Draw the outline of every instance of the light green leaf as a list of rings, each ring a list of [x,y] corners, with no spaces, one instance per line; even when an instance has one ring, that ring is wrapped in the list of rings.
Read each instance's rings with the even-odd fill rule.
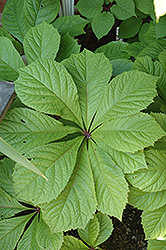
[[[118,33],[119,38],[128,38],[133,37],[138,33],[142,23],[142,19],[138,17],[139,18],[133,17],[132,17],[128,19],[123,21],[120,25],[119,28],[119,35]]]
[[[147,239],[154,239],[160,236],[164,236],[166,233],[166,222],[165,224],[166,218],[166,205],[162,207],[151,212],[147,211],[144,211],[142,215],[142,221],[145,233]]]
[[[159,61],[160,61],[163,69],[166,74],[166,50],[162,50],[164,51],[160,53],[158,57],[159,57]]]
[[[93,216],[96,210],[96,200],[94,188],[94,183],[92,175],[91,166],[90,164],[86,147],[86,143],[81,148],[78,155],[76,165],[74,171],[68,184],[63,191],[56,200],[54,200],[49,203],[44,204],[40,205],[42,210],[43,219],[50,227],[52,233],[57,232],[66,231],[72,229],[80,228],[84,228],[88,222]]]
[[[151,116],[155,118],[156,122],[160,125],[162,129],[166,132],[166,114],[158,113],[151,113]],[[157,149],[164,150],[166,151],[166,136],[163,137],[156,142],[154,146],[156,150]]]
[[[143,113],[137,113],[137,114],[126,117],[119,118],[113,119],[108,122],[107,122],[95,130],[92,134],[93,139],[99,139],[103,140],[106,144],[117,150],[124,152],[134,152],[142,149],[149,146],[154,145],[154,142],[158,139],[165,135],[164,131],[159,126],[152,117],[147,114]]]
[[[112,65],[113,71],[113,77],[114,77],[124,72],[125,71],[129,71],[133,68],[131,68],[133,64],[133,62],[129,60],[125,59],[115,59],[110,61]]]
[[[19,250],[41,250],[41,249],[38,244],[36,240],[36,233],[38,220],[38,216],[36,216],[33,220],[29,227],[28,228],[25,232],[23,236],[19,242],[17,248]]]
[[[129,59],[130,55],[131,56],[135,57],[138,56],[141,51],[145,48],[145,44],[140,42],[134,42],[130,44],[123,49],[124,52],[122,53],[126,53]]]
[[[135,187],[141,189],[142,191],[149,192],[154,192],[161,191],[166,189],[166,167],[165,169],[166,163],[166,156],[165,152],[153,149],[149,149],[145,151],[145,155],[148,167],[148,170],[143,169],[138,171],[133,174],[127,174],[127,178],[130,183]]]
[[[114,15],[113,17],[112,13],[104,11],[105,12],[100,13],[96,16],[95,17],[92,22],[92,28],[97,38],[99,39],[104,36],[108,34],[108,33],[111,29],[114,24],[115,20]]]
[[[88,247],[80,240],[79,240],[76,238],[72,236],[66,236],[65,235],[64,240],[61,250],[87,250],[90,248]]]
[[[144,192],[137,188],[132,187],[130,188],[129,197],[129,204],[130,204],[138,208],[139,209],[146,211],[152,211],[161,207],[166,204],[166,190],[155,192],[150,192],[152,193],[146,192]]]
[[[55,119],[39,112],[30,109],[24,108],[16,108],[11,110],[7,113],[0,126],[1,136],[10,144],[21,153],[24,153],[36,147],[41,146],[51,141],[57,140],[64,137],[69,133],[77,132],[79,129],[72,127],[68,126],[64,126],[62,123]]]
[[[0,221],[0,239],[1,249],[14,249],[20,237],[24,230],[24,228],[29,219],[32,217],[32,214],[24,216],[22,216]]]
[[[14,188],[13,185],[12,175],[13,169],[15,165],[15,162],[8,158],[4,158],[1,162],[0,160],[0,187],[11,196],[14,196],[15,194]]]
[[[30,65],[25,67],[20,70],[20,74],[19,78],[15,83],[15,89],[21,101],[25,104],[39,111],[51,114],[59,115],[63,118],[74,121],[79,124],[83,123],[82,122],[80,111],[80,106],[79,106],[77,90],[72,78],[63,65],[60,65],[59,63],[52,60],[43,59],[39,59]]]
[[[138,57],[142,57],[146,56],[146,55],[151,57],[154,61],[158,59],[158,56],[160,52],[162,52],[165,47],[161,45],[161,44],[156,41],[156,42],[151,43],[142,50],[141,51],[138,55]]]
[[[157,250],[155,249],[162,250],[166,250],[166,240],[148,240],[148,250]]]
[[[29,28],[37,25],[43,22],[43,20],[44,20],[48,23],[52,22],[56,17],[60,9],[60,1],[58,0],[34,0],[36,1],[30,0],[24,0],[24,10],[26,23]]]
[[[81,106],[82,114],[86,128],[88,128],[93,117],[98,107],[106,86],[111,77],[112,71],[112,66],[107,58],[102,54],[95,54],[85,49],[82,53],[76,55],[72,55],[69,59],[65,60],[63,63],[69,72],[72,76],[76,84],[78,90],[80,106]]]
[[[96,215],[98,219],[100,227],[100,230],[97,238],[95,242],[95,246],[99,246],[102,243],[108,239],[111,234],[113,229],[113,225],[111,220],[108,215],[104,214],[103,214],[100,212],[99,211]]]
[[[116,3],[116,5],[114,5],[111,7],[111,11],[117,19],[122,20],[128,19],[129,18],[133,16],[136,16],[135,11],[135,6],[133,1],[131,0],[126,1],[122,0],[117,0]]]
[[[16,166],[13,175],[13,179],[15,183],[15,189],[17,197],[23,198],[27,201],[31,201],[32,203],[37,204],[51,201],[52,199],[57,197],[64,188],[69,180],[74,168],[77,156],[77,152],[81,142],[79,137],[75,139],[67,142],[52,143],[35,149],[28,153],[27,156],[28,158],[33,159],[32,161],[38,168],[42,170],[49,180],[47,181],[37,175],[32,173],[20,166]]]
[[[105,56],[110,60],[112,60],[120,58],[120,59],[124,58],[128,59],[129,57],[127,53],[123,51],[128,45],[127,43],[119,41],[113,41],[107,44],[102,46],[95,50],[95,53],[104,53]]]
[[[15,215],[16,213],[26,210],[26,208],[21,205],[15,198],[13,198],[0,188],[0,217],[4,219],[4,218],[8,218]]]
[[[120,220],[122,217],[122,213],[127,201],[128,186],[123,174],[120,168],[118,168],[107,153],[95,144],[90,143],[89,148],[89,154],[93,172],[96,192],[98,206],[98,210],[111,216],[114,216],[119,218]]]
[[[0,37],[0,45],[1,43],[0,50],[0,80],[9,81],[13,81],[17,79],[18,77],[18,69],[25,66],[19,54],[16,50],[12,43],[8,38],[4,37]]]
[[[65,35],[61,37],[61,41],[60,48],[57,54],[56,61],[60,62],[65,59],[69,57],[70,57],[71,54],[75,54],[79,53],[80,49],[80,45],[78,45],[77,40],[73,39],[68,33],[66,34]]]
[[[124,72],[116,77],[106,86],[104,94],[99,106],[94,122],[92,127],[94,128],[103,122],[106,122],[114,118],[127,116],[138,112],[147,107],[152,101],[155,95],[157,94],[156,87],[157,78],[141,72],[137,71],[131,71],[127,72]]]
[[[23,42],[24,37],[27,30],[27,28],[25,24],[24,13],[23,9],[24,3],[24,1],[22,0],[8,0],[6,4],[3,12],[2,21],[2,26],[11,34],[15,37],[21,42]]]
[[[52,233],[51,235],[51,231],[48,225],[43,221],[42,217],[41,216],[36,235],[37,242],[39,246],[43,249],[59,250],[61,248],[63,239],[63,234],[62,232],[58,233]]]
[[[64,34],[69,33],[69,35],[73,37],[85,33],[83,28],[84,28],[87,23],[89,23],[89,21],[84,19],[77,15],[72,15],[70,16],[65,16],[57,18],[52,24],[58,31],[61,35],[66,35]]]
[[[59,48],[60,42],[60,35],[56,29],[51,25],[47,24],[44,20],[41,24],[35,27],[30,28],[28,32],[27,32],[25,36],[23,46],[24,44],[24,49],[26,57],[29,63],[30,63],[39,58],[51,59],[55,59],[57,53]]]
[[[102,10],[103,9],[102,6],[104,4],[104,0],[79,0],[79,1],[76,6],[79,12],[84,16],[90,18],[92,18],[98,15]]]
[[[100,229],[100,225],[97,217],[95,213],[93,219],[90,220],[84,229],[78,229],[78,233],[81,239],[85,242],[90,246],[93,247],[95,246],[95,242],[99,234]]]

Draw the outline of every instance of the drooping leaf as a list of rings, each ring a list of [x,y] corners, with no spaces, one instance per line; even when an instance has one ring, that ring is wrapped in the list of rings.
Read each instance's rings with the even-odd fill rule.
[[[112,66],[109,61],[104,55],[100,54],[95,54],[85,49],[82,53],[76,55],[72,55],[69,59],[65,60],[63,63],[69,72],[72,76],[76,84],[78,90],[80,106],[81,106],[82,116],[84,120],[85,126],[88,128],[93,117],[98,107],[100,101],[102,97],[106,86],[111,77],[112,71]]]
[[[146,114],[141,113],[137,113],[137,114],[125,117],[113,119],[108,122],[105,123],[94,131],[92,134],[93,139],[99,139],[103,140],[106,144],[119,151],[126,152],[134,152],[142,149],[149,146],[154,145],[154,142],[158,139],[165,135],[164,131],[159,126],[152,117]]]
[[[28,28],[33,27],[43,22],[44,19],[47,23],[48,23],[52,22],[56,17],[59,11],[60,7],[60,1],[58,0],[34,0],[36,1],[30,0],[24,0],[24,10],[26,23],[28,27]]]
[[[0,187],[11,196],[14,196],[15,194],[14,188],[13,185],[12,175],[13,169],[15,165],[15,162],[8,158],[4,158],[1,162],[0,160]]]
[[[102,10],[102,5],[104,4],[104,0],[79,0],[76,6],[79,12],[84,16],[90,18],[92,18],[98,15]]]
[[[70,57],[71,54],[75,54],[79,53],[80,49],[80,45],[78,45],[77,41],[74,39],[67,33],[68,34],[66,34],[61,37],[61,41],[60,48],[57,54],[56,61],[60,62],[69,57]]]
[[[79,240],[76,238],[72,236],[66,236],[65,235],[64,240],[61,250],[77,250],[75,249],[80,250],[87,250],[90,248],[88,247],[80,240]]]
[[[60,64],[52,60],[42,59],[38,59],[38,61],[33,63],[32,64],[21,69],[19,79],[15,83],[15,89],[21,101],[25,104],[39,111],[51,114],[59,115],[63,118],[74,121],[78,124],[82,123],[78,98],[77,90],[72,78],[63,65]]]
[[[166,250],[166,240],[157,240],[153,239],[155,240],[148,240],[148,250],[157,250],[155,249],[162,250]]]
[[[164,205],[164,206],[151,212],[147,211],[144,211],[142,214],[142,221],[145,233],[147,239],[154,239],[160,236],[164,236],[166,233],[166,222],[165,224],[166,218],[166,205]]]
[[[51,201],[50,203],[42,204],[40,205],[41,207],[44,221],[50,226],[52,233],[57,232],[66,231],[72,229],[80,228],[84,228],[89,220],[91,219],[96,210],[96,200],[94,186],[94,181],[92,176],[92,172],[87,150],[85,144],[81,148],[78,155],[76,165],[74,171],[68,184],[63,191],[56,200]]]
[[[8,38],[4,37],[0,37],[0,45],[1,43],[0,50],[0,80],[9,81],[13,81],[17,79],[18,77],[18,69],[25,66],[19,54],[14,47],[12,43]]]
[[[119,38],[128,38],[133,37],[138,33],[142,23],[142,19],[138,17],[137,18],[135,17],[130,17],[130,18],[125,20],[120,24],[119,29],[119,35],[118,33]]]
[[[43,249],[59,250],[61,248],[63,239],[63,234],[62,232],[58,233],[52,233],[51,235],[51,231],[48,225],[43,221],[42,216],[38,225],[38,226],[36,234],[36,239],[39,246]]]
[[[97,217],[95,213],[93,219],[90,220],[84,229],[78,229],[78,233],[81,239],[89,245],[89,246],[94,247],[95,245],[95,241],[96,241],[99,234],[100,229],[100,225]]]
[[[57,18],[52,24],[58,31],[61,35],[65,35],[67,32],[72,37],[77,36],[81,34],[85,33],[83,28],[84,28],[87,23],[89,23],[89,21],[84,19],[77,15],[73,15],[71,16],[65,16]]]
[[[48,24],[44,21],[41,24],[35,27],[30,28],[26,34],[24,40],[24,49],[26,57],[29,63],[30,63],[37,59],[38,58],[55,59],[57,53],[59,48],[60,42],[60,36],[58,32],[53,26]]]
[[[132,187],[130,188],[129,197],[129,204],[130,204],[138,208],[139,209],[146,211],[152,211],[161,207],[166,204],[166,190],[155,192],[144,192],[137,188]]]
[[[104,94],[102,98],[93,124],[93,128],[103,122],[106,122],[110,120],[115,118],[127,116],[138,112],[147,107],[152,101],[157,92],[155,89],[156,87],[157,78],[154,77],[141,72],[135,71],[130,71],[128,72],[124,72],[116,77],[106,86]]]
[[[119,218],[120,220],[122,217],[122,213],[125,206],[127,202],[127,198],[128,186],[123,174],[120,168],[118,168],[112,160],[111,158],[105,151],[90,142],[89,151],[90,160],[91,162],[94,179],[98,206],[98,210],[111,216],[114,216]]]
[[[13,175],[13,179],[15,183],[15,189],[17,197],[21,198],[23,197],[26,201],[30,201],[35,204],[37,204],[51,201],[52,199],[57,197],[64,188],[69,180],[74,168],[76,160],[77,154],[78,149],[80,145],[80,138],[76,138],[76,139],[66,142],[52,143],[35,149],[29,152],[27,155],[28,158],[33,159],[32,161],[38,168],[42,170],[49,180],[47,181],[37,175],[32,173],[20,166],[16,166]]]
[[[114,15],[113,17],[112,13],[104,11],[105,12],[100,13],[96,16],[95,17],[92,22],[92,28],[97,38],[99,39],[104,36],[106,36],[111,29],[114,24],[115,20]]]
[[[2,26],[11,34],[15,37],[21,42],[23,42],[24,37],[27,31],[27,28],[25,24],[24,13],[23,9],[24,3],[24,1],[20,0],[9,0],[5,5],[2,18]]]
[[[126,1],[122,0],[117,0],[116,3],[116,5],[114,5],[111,7],[111,11],[117,19],[122,20],[128,19],[129,18],[133,16],[136,16],[135,11],[135,6],[133,1],[131,0]]]
[[[128,59],[129,57],[129,56],[126,52],[122,51],[129,45],[127,43],[119,41],[113,41],[107,44],[102,46],[95,50],[95,53],[104,53],[104,54],[110,61],[116,59],[120,59],[124,58]]]

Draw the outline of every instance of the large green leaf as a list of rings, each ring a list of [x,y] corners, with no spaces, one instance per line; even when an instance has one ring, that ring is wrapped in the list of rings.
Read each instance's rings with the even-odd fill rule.
[[[111,77],[112,71],[112,66],[109,61],[104,55],[100,54],[94,54],[88,50],[84,50],[81,54],[73,55],[68,59],[63,62],[63,63],[69,72],[72,76],[76,84],[78,90],[80,106],[81,106],[82,114],[87,130],[93,117],[99,105],[99,103],[103,95],[106,86]]]
[[[158,113],[151,113],[151,116],[154,117],[157,122],[166,133],[166,114]],[[164,150],[166,151],[166,136],[163,137],[155,143],[155,149],[159,149]]]
[[[24,228],[29,219],[32,217],[32,214],[24,216],[22,216],[0,221],[0,241],[1,249],[14,249],[20,237],[24,230]]]
[[[44,21],[41,24],[35,27],[30,28],[28,32],[27,32],[25,36],[23,46],[24,44],[24,49],[26,57],[29,63],[33,62],[34,60],[38,58],[55,59],[57,53],[59,48],[60,42],[60,36],[58,32],[53,26],[48,24]]]
[[[22,0],[8,0],[5,6],[3,13],[2,20],[2,24],[5,29],[20,41],[23,42],[24,37],[27,30],[27,28],[25,24],[23,7],[24,3],[24,1]]]
[[[76,238],[72,236],[66,236],[65,235],[64,240],[61,250],[87,250],[90,248],[88,247],[80,240],[79,240]]]
[[[152,117],[147,114],[139,113],[125,117],[113,119],[108,122],[107,122],[95,130],[92,134],[92,136],[95,141],[95,138],[103,140],[106,144],[117,150],[125,152],[135,152],[135,151],[143,149],[145,147],[153,145],[155,141],[165,135],[165,133],[155,121]]]
[[[15,215],[16,213],[26,210],[26,208],[19,203],[15,198],[13,198],[0,188],[0,217],[4,219],[4,218],[8,218]]]
[[[65,16],[57,18],[52,24],[58,31],[61,35],[66,35],[64,34],[69,33],[72,37],[77,36],[81,34],[85,33],[83,27],[90,22],[86,20],[77,15],[72,15],[70,16]]]
[[[123,174],[120,168],[118,168],[107,153],[92,142],[89,146],[89,154],[93,172],[97,199],[98,206],[98,210],[102,212],[119,218],[120,220],[122,217],[122,213],[127,201],[128,186]]]
[[[63,65],[60,64],[52,60],[42,59],[38,60],[30,65],[25,67],[20,70],[20,74],[19,78],[15,83],[15,88],[18,95],[22,102],[27,105],[39,111],[46,112],[46,113],[58,115],[62,117],[76,122],[80,125],[82,120],[81,117],[79,104],[77,90],[72,78]]]
[[[120,25],[119,28],[119,38],[128,38],[133,37],[138,33],[142,23],[142,19],[138,17],[139,18],[133,17],[132,17],[128,19],[123,21]]]
[[[60,7],[60,1],[58,0],[34,0],[36,1],[30,0],[24,0],[24,10],[26,23],[29,28],[35,26],[39,24],[44,20],[48,23],[52,22],[56,17],[59,11]]]
[[[138,55],[138,57],[142,57],[146,56],[146,55],[151,57],[153,60],[157,60],[158,58],[159,53],[163,51],[163,49],[165,49],[166,47],[161,45],[160,43],[156,41],[156,42],[151,43],[142,50],[141,51]]]
[[[156,87],[157,78],[141,72],[135,71],[131,71],[127,72],[124,72],[116,77],[106,86],[104,94],[102,98],[93,124],[93,128],[103,122],[106,122],[110,120],[115,118],[127,116],[138,112],[147,107],[152,101],[155,95],[157,94]]]
[[[127,59],[123,58],[122,59],[118,58],[120,59],[115,59],[110,61],[112,65],[113,73],[112,72],[113,77],[117,76],[119,74],[123,73],[125,71],[129,71],[133,68],[131,68],[133,64],[133,62]]]
[[[155,25],[153,21],[150,21],[150,24],[147,31],[144,35],[144,40],[146,44],[149,44],[155,42],[157,39],[155,29]]]
[[[111,7],[111,11],[117,19],[124,20],[129,18],[133,16],[136,16],[135,11],[135,6],[133,1],[131,0],[116,0],[116,5],[114,5]]]
[[[11,81],[13,81],[17,79],[18,77],[18,69],[25,66],[19,54],[14,47],[12,43],[8,38],[4,37],[0,37],[0,45],[1,43],[0,50],[0,80]]]
[[[138,9],[142,12],[146,14],[150,14],[153,19],[155,18],[154,10],[153,1],[154,0],[145,0],[147,1],[141,0],[134,0],[135,4],[137,8]]]
[[[15,183],[15,189],[17,197],[23,198],[27,201],[31,201],[32,203],[37,204],[51,201],[54,198],[56,198],[66,185],[73,171],[75,165],[77,154],[78,149],[80,144],[80,138],[76,138],[75,140],[71,140],[67,142],[52,143],[35,149],[29,152],[27,155],[37,167],[42,170],[47,177],[48,181],[44,180],[44,178],[39,178],[38,174],[32,174],[29,170],[25,171],[24,167],[16,166],[13,175],[13,179]]]
[[[134,42],[130,44],[123,49],[123,53],[127,52],[126,53],[129,59],[130,56],[135,57],[139,55],[139,53],[147,46],[143,43],[139,42]]]
[[[162,250],[166,250],[166,240],[157,240],[153,239],[155,240],[148,240],[148,250],[157,250],[155,249]]]
[[[54,232],[68,231],[67,230],[79,228],[84,228],[89,220],[90,220],[95,212],[96,208],[96,200],[94,188],[94,181],[92,175],[91,166],[89,161],[88,154],[86,147],[86,143],[81,148],[78,155],[76,165],[74,171],[68,184],[66,187],[56,200],[54,200],[49,203],[44,204],[40,205],[42,209],[43,218],[46,223],[50,226],[52,234]]]
[[[102,5],[104,4],[104,0],[79,0],[76,6],[80,13],[84,16],[90,18],[92,18],[99,14],[102,10]]]
[[[43,221],[43,220],[41,216],[36,235],[37,242],[39,246],[43,249],[59,250],[61,248],[63,239],[63,234],[62,232],[58,233],[51,233],[51,231],[48,225]]]
[[[152,211],[161,207],[166,204],[166,190],[155,192],[150,192],[152,193],[146,192],[144,192],[137,188],[132,187],[130,188],[129,197],[129,203],[134,206],[142,210],[147,211]]]
[[[145,233],[147,239],[154,239],[160,236],[164,236],[166,233],[166,222],[165,224],[166,218],[166,205],[162,207],[151,212],[147,211],[144,211],[142,215],[142,221]]]
[[[4,158],[1,162],[0,160],[0,187],[11,196],[14,196],[15,194],[14,188],[13,185],[12,175],[13,169],[15,165],[15,162],[8,158]]]
[[[114,15],[113,17],[112,13],[104,11],[105,12],[100,13],[96,16],[95,17],[92,22],[92,28],[97,38],[99,39],[104,36],[106,36],[111,29],[114,24],[115,20]]]
[[[0,135],[10,144],[16,149],[20,151],[18,152],[24,153],[38,146],[41,146],[51,141],[57,140],[65,136],[69,133],[77,132],[79,130],[73,127],[65,126],[60,122],[51,117],[48,116],[36,111],[30,109],[24,108],[16,108],[11,110],[7,113],[0,126]]]

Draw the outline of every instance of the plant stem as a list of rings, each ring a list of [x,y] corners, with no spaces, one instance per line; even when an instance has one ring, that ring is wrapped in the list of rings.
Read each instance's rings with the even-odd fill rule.
[[[110,0],[104,0],[104,2],[107,6],[110,2]]]

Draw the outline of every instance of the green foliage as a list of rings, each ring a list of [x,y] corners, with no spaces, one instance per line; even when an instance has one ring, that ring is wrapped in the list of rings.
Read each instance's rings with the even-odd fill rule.
[[[119,30],[119,38],[128,38],[133,37],[138,33],[142,23],[142,19],[140,18],[132,17],[128,19],[123,21],[120,25]]]

